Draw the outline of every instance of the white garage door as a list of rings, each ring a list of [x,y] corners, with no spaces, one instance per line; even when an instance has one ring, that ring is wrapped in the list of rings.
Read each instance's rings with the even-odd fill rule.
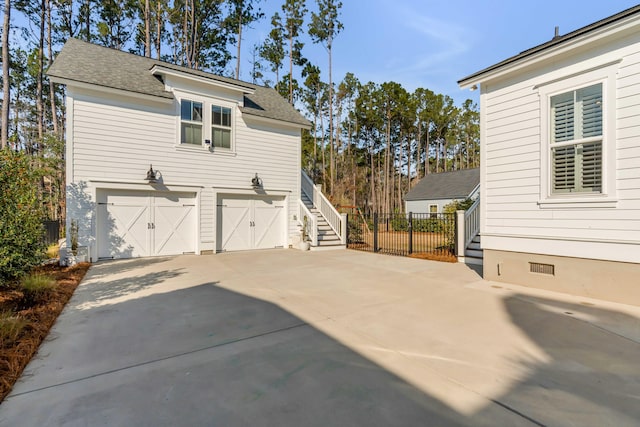
[[[106,190],[98,193],[98,210],[97,215],[98,233],[98,258],[124,258],[163,255],[174,255],[194,252],[196,239],[196,212],[195,197],[193,193]]]
[[[230,195],[221,197],[217,209],[217,251],[234,251],[255,249],[278,248],[284,247],[285,234],[284,236],[286,218],[284,206],[284,197],[256,196],[234,196]]]

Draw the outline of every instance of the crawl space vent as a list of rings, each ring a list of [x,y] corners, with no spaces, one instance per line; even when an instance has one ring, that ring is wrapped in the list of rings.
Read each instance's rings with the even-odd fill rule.
[[[531,262],[529,263],[530,267],[530,272],[535,273],[550,275],[554,275],[555,273],[555,266],[550,264],[535,263]]]

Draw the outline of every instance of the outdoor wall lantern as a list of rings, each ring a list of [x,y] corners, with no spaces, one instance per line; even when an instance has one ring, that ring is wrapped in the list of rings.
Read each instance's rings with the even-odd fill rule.
[[[151,164],[150,163],[150,167],[148,171],[147,172],[145,180],[150,184],[153,184],[158,182],[157,176],[156,175],[156,171],[154,171]]]
[[[258,189],[262,187],[263,185],[261,177],[260,179],[257,172],[254,178],[252,178],[251,182],[252,186],[254,189]]]

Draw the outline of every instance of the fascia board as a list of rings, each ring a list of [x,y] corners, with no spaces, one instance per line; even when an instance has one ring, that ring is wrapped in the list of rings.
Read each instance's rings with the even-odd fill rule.
[[[169,92],[167,97],[158,96],[135,92],[99,85],[77,81],[70,79],[53,76],[49,76],[49,80],[54,83],[66,85],[66,86],[80,89],[91,90],[120,96],[137,98],[156,102],[171,103],[173,102],[173,97]]]
[[[294,122],[291,122],[278,119],[264,117],[259,115],[251,114],[250,112],[244,111],[242,107],[241,110],[242,116],[247,118],[247,119],[259,121],[266,123],[279,125],[289,127],[310,130],[312,125],[306,125]]]
[[[149,71],[154,75],[158,74],[175,77],[193,81],[204,84],[223,88],[248,94],[252,94],[256,91],[246,86],[232,84],[217,80],[213,78],[207,78],[179,71],[158,65],[154,65]]]

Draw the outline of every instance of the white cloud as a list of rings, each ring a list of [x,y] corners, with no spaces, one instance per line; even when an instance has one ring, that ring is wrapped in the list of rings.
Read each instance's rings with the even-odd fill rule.
[[[470,42],[471,38],[468,30],[448,20],[440,19],[427,15],[417,13],[416,9],[401,8],[400,13],[404,28],[408,33],[409,39],[413,41],[412,49],[414,53],[408,58],[402,58],[401,68],[395,70],[400,73],[419,72],[440,73],[450,68],[456,57],[461,57],[470,50]],[[414,62],[407,62],[411,58],[415,58]]]

